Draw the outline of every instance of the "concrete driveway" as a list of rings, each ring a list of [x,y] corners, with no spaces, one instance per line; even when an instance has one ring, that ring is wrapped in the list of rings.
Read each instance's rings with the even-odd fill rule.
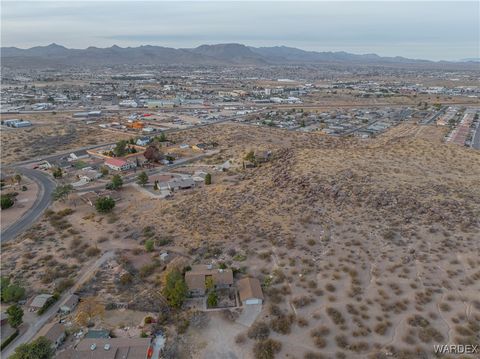
[[[253,304],[251,305],[245,305],[243,306],[243,310],[239,317],[237,318],[236,322],[244,326],[249,327],[252,325],[260,313],[262,309],[262,304]]]

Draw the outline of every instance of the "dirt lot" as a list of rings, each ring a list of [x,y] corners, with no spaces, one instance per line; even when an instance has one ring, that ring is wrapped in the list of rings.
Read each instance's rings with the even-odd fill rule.
[[[84,146],[100,144],[131,137],[129,135],[121,133],[115,133],[97,130],[93,131],[91,126],[88,126],[80,120],[73,120],[69,114],[44,114],[12,115],[1,115],[0,119],[5,120],[11,118],[18,118],[31,121],[33,126],[29,127],[16,129],[10,128],[4,130],[4,126],[2,126],[1,157],[2,164],[8,164],[41,156],[78,148]]]

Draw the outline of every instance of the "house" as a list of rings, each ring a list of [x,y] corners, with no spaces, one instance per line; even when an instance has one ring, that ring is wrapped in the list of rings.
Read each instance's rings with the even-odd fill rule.
[[[34,297],[29,306],[31,310],[37,310],[41,308],[46,304],[49,299],[53,297],[53,295],[47,294],[40,294],[35,297]]]
[[[77,305],[79,301],[79,297],[77,295],[73,294],[67,300],[67,301],[60,306],[60,310],[63,314],[67,314],[72,312],[75,308]]]
[[[214,286],[216,289],[232,287],[233,282],[233,273],[231,269],[223,269],[213,268],[212,265],[194,265],[191,270],[185,273],[185,280],[191,296],[201,296],[205,295],[206,289],[206,280],[210,277],[213,281]]]
[[[181,189],[189,189],[194,187],[195,183],[193,179],[191,178],[175,178],[167,183],[169,189],[173,191],[175,191]]]
[[[152,140],[148,137],[143,137],[138,139],[137,138],[136,145],[140,146],[144,146],[148,145],[151,141]]]
[[[67,160],[70,161],[74,161],[90,157],[86,150],[82,150],[76,152],[70,153]]]
[[[264,299],[263,292],[259,280],[255,278],[245,278],[238,281],[236,285],[239,293],[241,303],[244,305],[262,304]]]
[[[65,328],[63,324],[57,323],[50,323],[46,325],[39,331],[37,337],[41,337],[42,336],[46,338],[50,341],[52,342],[52,346],[55,350],[56,349],[61,345],[64,340],[66,336],[65,332]]]
[[[93,181],[102,177],[102,175],[100,172],[93,170],[86,170],[80,175],[79,176],[79,177],[87,182],[89,182]]]
[[[122,159],[116,158],[109,158],[105,161],[105,165],[112,169],[113,170],[118,171],[122,171],[127,170],[133,167],[135,167],[135,164],[131,163],[128,162]]]
[[[13,122],[12,127],[18,128],[23,127],[28,127],[32,126],[32,123],[29,121],[19,121],[14,123]]]
[[[76,345],[74,349],[70,349],[59,353],[56,358],[59,359],[119,359],[146,359],[151,357],[153,353],[150,338],[111,338],[107,339],[101,338],[84,338]]]

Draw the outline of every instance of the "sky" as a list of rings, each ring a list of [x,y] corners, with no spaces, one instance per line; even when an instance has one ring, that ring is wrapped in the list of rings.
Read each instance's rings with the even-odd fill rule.
[[[179,48],[189,48],[205,44],[228,43],[240,43],[252,46],[278,46],[282,45],[317,51],[344,51],[358,54],[375,53],[384,56],[400,56],[433,60],[454,60],[479,57],[480,29],[480,16],[479,1],[321,1],[296,2],[282,1],[195,1],[191,2],[175,1],[32,1],[1,1],[1,45],[24,48],[55,43],[71,48],[122,46],[156,45]]]

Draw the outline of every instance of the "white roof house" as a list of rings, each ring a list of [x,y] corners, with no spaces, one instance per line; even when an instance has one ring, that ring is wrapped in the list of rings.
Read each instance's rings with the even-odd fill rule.
[[[39,309],[43,307],[50,298],[54,296],[53,295],[47,294],[40,294],[35,297],[30,304],[30,307],[35,309]]]

